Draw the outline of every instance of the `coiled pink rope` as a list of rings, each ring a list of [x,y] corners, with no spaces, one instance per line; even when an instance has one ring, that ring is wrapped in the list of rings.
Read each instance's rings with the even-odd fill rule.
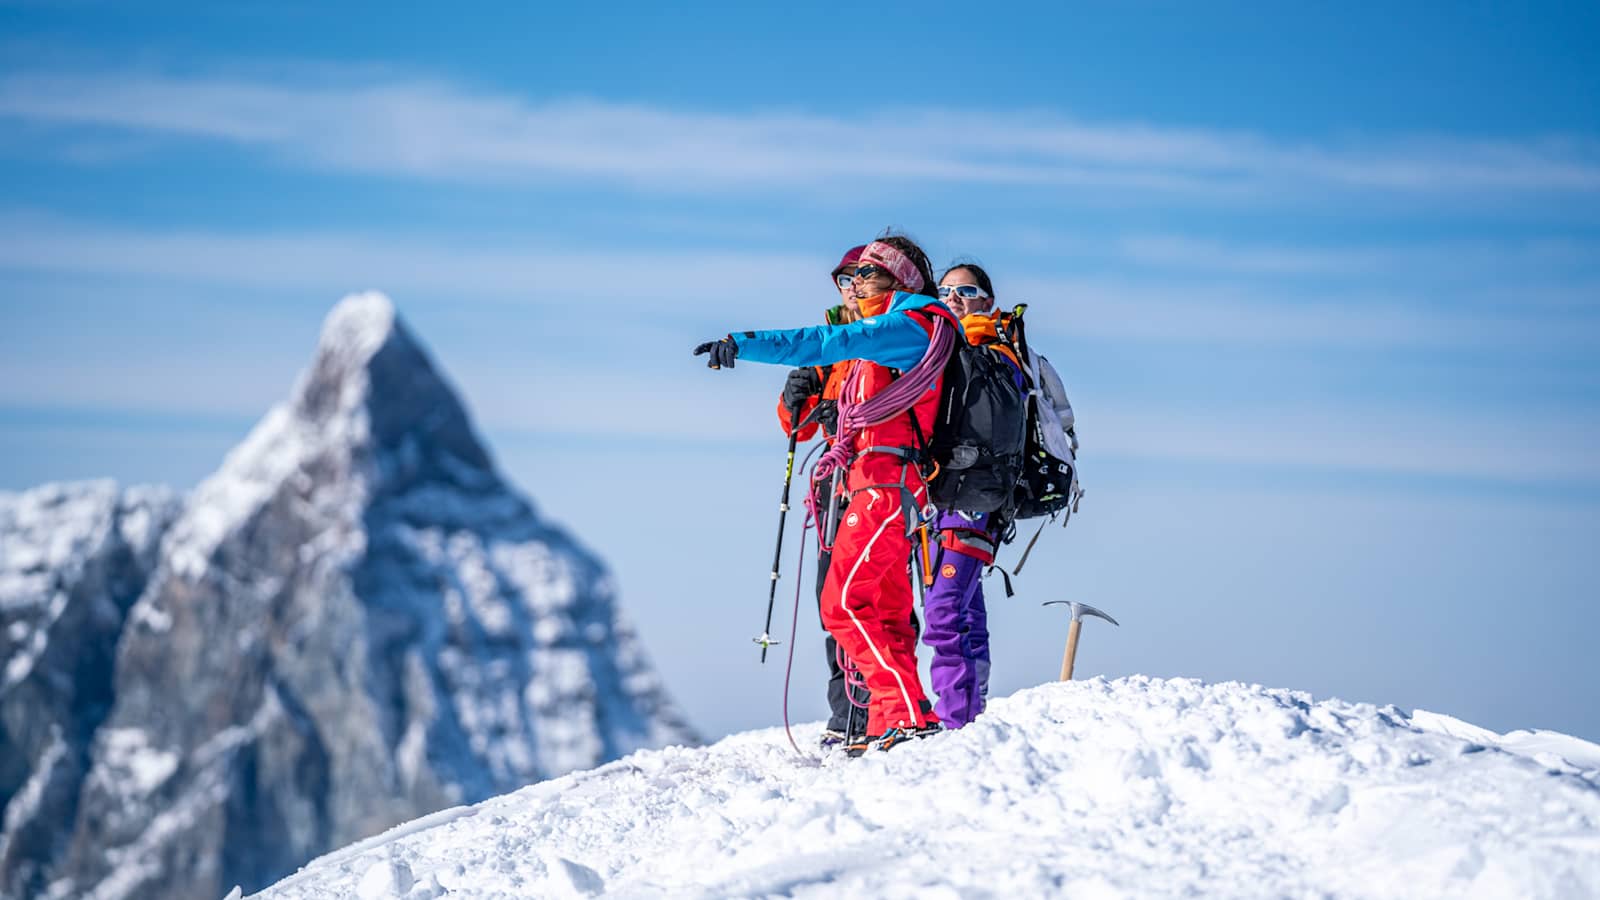
[[[831,477],[834,471],[847,466],[853,458],[855,438],[865,428],[882,424],[911,409],[927,390],[936,384],[955,346],[956,331],[943,316],[933,315],[934,325],[926,352],[915,366],[878,393],[858,404],[850,400],[858,392],[862,369],[854,365],[838,398],[838,434],[833,446],[817,461],[812,479],[818,481]]]

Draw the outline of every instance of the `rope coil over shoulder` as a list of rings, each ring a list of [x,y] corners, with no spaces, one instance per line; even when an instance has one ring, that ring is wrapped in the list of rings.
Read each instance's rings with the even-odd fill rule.
[[[882,424],[911,409],[927,390],[936,384],[955,346],[956,334],[953,326],[942,316],[934,315],[929,344],[921,360],[911,369],[875,395],[860,403],[851,401],[860,387],[861,367],[856,365],[846,380],[838,401],[838,428],[835,443],[816,463],[813,480],[827,479],[835,470],[847,467],[855,455],[853,447],[857,435],[865,428]]]

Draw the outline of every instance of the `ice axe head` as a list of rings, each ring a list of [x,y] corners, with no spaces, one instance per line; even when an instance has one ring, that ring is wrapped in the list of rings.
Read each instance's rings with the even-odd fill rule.
[[[1108,614],[1092,606],[1075,601],[1047,601],[1042,605],[1068,605],[1071,611],[1071,620],[1078,623],[1085,616],[1093,616],[1101,618],[1119,627],[1118,622]]]
[[[1114,625],[1118,625],[1115,619],[1094,607],[1074,601],[1048,601],[1043,605],[1066,605],[1070,608],[1072,617],[1060,675],[1060,681],[1071,680],[1082,621],[1085,616],[1092,616],[1102,618]]]

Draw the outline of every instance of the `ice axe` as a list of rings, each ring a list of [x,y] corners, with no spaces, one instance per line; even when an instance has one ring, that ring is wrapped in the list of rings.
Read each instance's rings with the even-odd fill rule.
[[[1060,674],[1060,681],[1071,681],[1074,665],[1083,616],[1094,616],[1104,619],[1115,626],[1120,624],[1113,618],[1097,608],[1075,601],[1047,601],[1042,605],[1068,605],[1071,611],[1071,622]]]

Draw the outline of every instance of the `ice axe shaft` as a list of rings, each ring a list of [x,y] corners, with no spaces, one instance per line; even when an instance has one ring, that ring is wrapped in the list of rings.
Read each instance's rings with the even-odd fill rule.
[[[1074,601],[1047,601],[1044,605],[1068,605],[1072,615],[1060,673],[1059,681],[1068,681],[1072,679],[1078,643],[1081,634],[1082,620],[1084,616],[1094,616],[1104,619],[1114,625],[1120,625],[1117,621],[1107,614],[1091,606]]]
[[[1068,637],[1061,667],[1059,681],[1068,681],[1072,679],[1078,642],[1081,631],[1081,620],[1073,619],[1070,624]]]

